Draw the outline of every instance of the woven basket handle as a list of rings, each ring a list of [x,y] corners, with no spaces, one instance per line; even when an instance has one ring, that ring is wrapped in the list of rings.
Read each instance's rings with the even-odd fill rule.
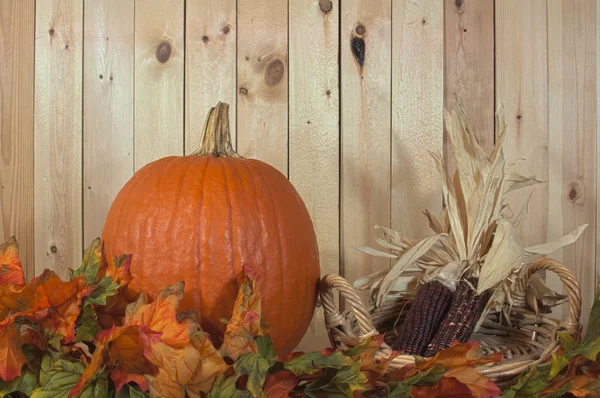
[[[330,336],[334,345],[341,341],[345,341],[351,345],[356,345],[366,338],[378,334],[373,326],[369,312],[356,292],[353,286],[341,276],[334,274],[327,274],[321,280],[320,292],[321,300],[324,309],[325,323],[326,327],[330,332]],[[334,289],[338,291],[349,307],[355,316],[359,328],[360,336],[355,336],[350,325],[346,321],[345,317],[341,314],[334,297]],[[338,341],[333,341],[334,334]]]
[[[541,258],[535,260],[529,268],[528,273],[529,277],[536,272],[543,270],[547,270],[552,271],[558,275],[564,285],[568,298],[569,311],[563,323],[563,325],[570,333],[575,334],[579,332],[579,322],[581,314],[581,309],[582,303],[580,287],[573,273],[563,265],[554,260],[547,258]]]

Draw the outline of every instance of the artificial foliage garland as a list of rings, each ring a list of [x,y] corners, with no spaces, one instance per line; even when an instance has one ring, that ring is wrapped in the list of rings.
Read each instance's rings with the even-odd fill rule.
[[[502,389],[477,371],[475,366],[501,361],[501,354],[482,358],[478,354],[479,342],[458,343],[428,359],[417,357],[416,363],[394,371],[387,370],[396,352],[384,361],[375,361],[374,354],[383,342],[383,335],[370,337],[358,346],[342,351],[326,348],[319,352],[291,353],[282,358],[276,355],[261,314],[261,304],[256,273],[246,267],[232,316],[228,321],[223,345],[217,349],[199,326],[196,313],[178,313],[177,309],[183,294],[183,282],[167,287],[153,300],[142,294],[132,303],[123,292],[132,278],[129,272],[130,256],[103,260],[101,240],[95,240],[85,254],[81,266],[70,274],[70,281],[63,281],[53,271],[47,270],[26,284],[18,254],[18,244],[12,237],[0,249],[0,396],[26,397],[211,397],[360,396],[389,397],[473,396],[478,397],[597,396],[600,392],[600,288],[595,299],[586,332],[576,340],[567,334],[560,334],[562,345],[547,363],[533,367]],[[113,322],[110,328],[101,327],[109,320]]]

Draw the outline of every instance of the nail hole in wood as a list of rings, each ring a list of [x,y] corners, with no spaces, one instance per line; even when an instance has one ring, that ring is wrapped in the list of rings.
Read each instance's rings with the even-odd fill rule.
[[[455,3],[456,7],[459,8],[462,6],[462,1],[460,0],[456,0]]]
[[[205,36],[202,37],[202,41],[205,43],[209,42],[209,37],[205,35]]]
[[[466,28],[462,31],[467,32],[467,29]]]
[[[87,189],[90,190],[92,189],[92,187],[88,185]]]
[[[331,91],[329,90],[327,90],[326,93],[327,96],[331,95]]]
[[[323,11],[325,13],[329,13],[332,9],[333,5],[331,1],[329,0],[319,0],[319,6],[322,12]]]
[[[52,28],[50,28],[48,32],[50,36],[53,36],[55,34],[55,30]]]
[[[426,25],[427,22],[426,19],[422,19],[422,21],[421,21],[423,25]]]
[[[245,58],[246,61],[249,61],[250,59],[249,55],[248,57],[247,55]]]
[[[172,52],[172,49],[170,43],[166,42],[162,42],[157,46],[156,53],[156,57],[158,61],[162,63],[166,63],[169,59]]]
[[[103,79],[103,75],[101,73],[99,76],[99,79]]]
[[[523,119],[522,118],[522,115],[519,114],[515,117],[519,120]]]
[[[68,51],[69,47],[67,43],[65,46],[65,50],[66,48]]]
[[[113,81],[113,76],[110,76],[109,79],[111,81]]]

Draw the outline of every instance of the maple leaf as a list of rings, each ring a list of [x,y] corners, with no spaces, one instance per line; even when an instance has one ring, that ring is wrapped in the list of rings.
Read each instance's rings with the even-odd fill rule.
[[[110,278],[111,281],[119,286],[116,294],[107,297],[106,304],[100,306],[96,309],[98,316],[98,320],[99,324],[106,328],[110,328],[114,325],[122,325],[124,321],[126,308],[130,303],[134,302],[138,299],[138,295],[133,295],[126,289],[132,278],[130,271],[131,259],[131,255],[123,255],[106,262],[100,269],[98,276],[104,278]]]
[[[223,374],[218,376],[214,383],[212,388],[208,395],[208,398],[250,398],[252,397],[251,393],[247,390],[239,390],[236,386],[238,379],[237,375],[229,375]]]
[[[356,362],[353,366],[343,368],[339,370],[329,368],[325,369],[319,378],[306,386],[304,393],[310,397],[315,398],[319,396],[324,392],[330,395],[339,395],[352,396],[354,392],[364,390],[366,385],[367,379],[360,371],[360,363]]]
[[[84,253],[84,257],[82,263],[79,268],[72,273],[73,277],[82,276],[86,281],[91,282],[95,282],[99,279],[98,274],[100,270],[102,261],[102,245],[100,239],[96,238],[92,243],[90,247],[86,249]]]
[[[39,387],[32,392],[31,398],[39,398],[66,397],[81,377],[84,371],[85,365],[79,362],[71,362],[65,359],[59,359],[55,361],[50,355],[45,355],[42,361],[41,370],[39,376]],[[80,392],[80,398],[94,397],[108,397],[108,384],[105,373],[101,373]]]
[[[19,332],[17,326],[13,324],[11,324],[0,330],[0,380],[9,381],[20,375],[23,366],[26,362],[26,358],[21,348],[21,344],[19,338]]]
[[[300,379],[291,372],[281,371],[274,374],[270,373],[268,374],[263,386],[264,395],[269,398],[287,397],[291,390],[295,387],[299,380]]]
[[[19,249],[18,244],[14,236],[13,236],[0,246],[0,285],[25,285],[25,280],[23,271],[19,256]]]
[[[250,268],[244,267],[245,280],[240,287],[234,306],[233,315],[229,321],[224,336],[224,341],[219,350],[223,357],[228,357],[235,361],[242,355],[246,353],[258,353],[258,348],[255,341],[255,337],[260,336],[264,336],[268,331],[264,325],[261,314],[261,302],[256,275]]]
[[[393,352],[386,358],[376,360],[375,355],[383,343],[384,341],[384,334],[369,337],[357,345],[344,352],[345,355],[353,357],[356,360],[360,361],[360,369],[367,378],[369,387],[374,387],[378,379],[386,373],[393,359],[398,356],[399,352]]]
[[[220,374],[224,373],[228,366],[205,334],[198,329],[191,335],[189,344],[179,348],[171,346],[163,342],[155,342],[149,345],[146,355],[150,362],[157,366],[159,372],[155,375],[146,375],[146,379],[150,388],[150,397],[200,397],[200,392],[209,392],[216,377]]]
[[[352,358],[345,355],[339,351],[323,351],[319,352],[309,352],[292,358],[284,363],[284,368],[292,372],[297,376],[316,373],[318,370],[327,368],[340,369],[354,365],[355,362]]]
[[[424,398],[437,397],[460,398],[469,398],[473,396],[471,390],[465,385],[453,377],[443,377],[433,386],[413,386],[411,393],[411,398]]]
[[[480,350],[480,341],[470,341],[466,343],[455,343],[447,349],[438,353],[432,358],[417,361],[417,368],[424,370],[436,364],[441,364],[447,368],[466,365],[473,366],[501,362],[502,360],[502,353],[500,352],[489,356],[483,357],[479,356]]]
[[[469,388],[472,394],[472,397],[481,398],[489,398],[499,396],[502,392],[500,388],[491,380],[487,377],[479,373],[476,368],[466,365],[462,365],[448,369],[443,378],[453,377],[461,383]]]

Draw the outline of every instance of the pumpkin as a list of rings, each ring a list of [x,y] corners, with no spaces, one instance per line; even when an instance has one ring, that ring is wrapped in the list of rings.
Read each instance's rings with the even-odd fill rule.
[[[131,254],[131,271],[133,278],[128,287],[128,293],[134,294],[143,291],[154,298],[164,286],[185,280],[185,293],[179,309],[183,311],[196,310],[205,331],[219,344],[226,329],[222,319],[231,315],[245,265],[255,272],[262,300],[262,311],[265,323],[271,327],[270,334],[277,353],[284,354],[295,348],[308,328],[316,305],[320,272],[317,242],[311,218],[300,196],[286,177],[273,167],[259,160],[243,158],[233,150],[230,139],[228,105],[221,102],[209,112],[198,150],[191,155],[166,157],[148,164],[135,173],[117,195],[108,213],[102,235],[105,257],[110,259],[123,253]]]

